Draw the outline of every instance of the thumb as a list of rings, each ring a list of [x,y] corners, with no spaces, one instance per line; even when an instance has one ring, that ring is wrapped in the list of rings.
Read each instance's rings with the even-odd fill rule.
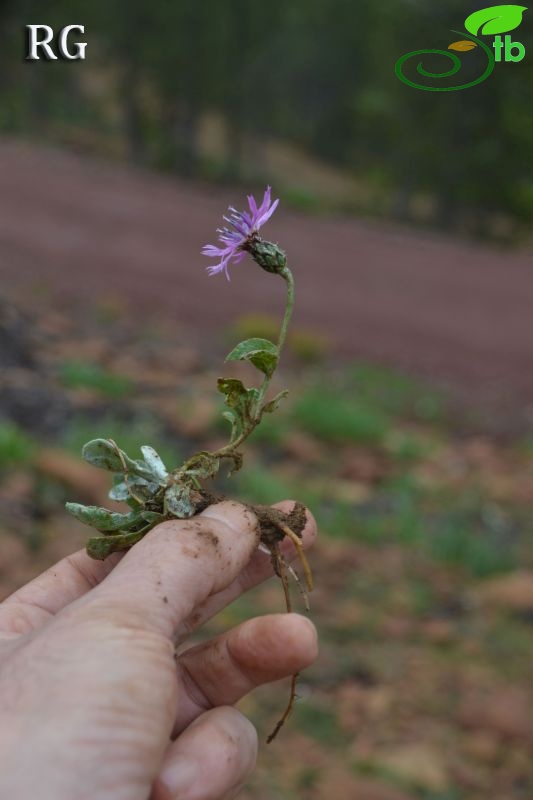
[[[129,551],[111,573],[94,589],[80,601],[77,610],[93,614],[102,611],[108,616],[119,615],[120,621],[160,632],[172,637],[179,624],[208,596],[228,586],[247,563],[258,544],[259,534],[256,517],[250,509],[234,501],[225,501],[209,507],[192,519],[167,521],[157,526]]]

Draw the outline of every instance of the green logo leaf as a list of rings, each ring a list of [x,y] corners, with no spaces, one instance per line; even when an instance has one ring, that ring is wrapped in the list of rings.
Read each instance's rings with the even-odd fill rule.
[[[479,33],[487,35],[494,35],[511,31],[518,27],[522,21],[522,16],[527,7],[515,5],[498,5],[477,11],[470,15],[465,21],[465,27],[467,31],[474,35]]]

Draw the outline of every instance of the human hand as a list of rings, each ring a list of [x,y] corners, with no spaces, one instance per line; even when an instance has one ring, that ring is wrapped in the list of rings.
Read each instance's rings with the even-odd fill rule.
[[[257,736],[250,722],[231,705],[256,686],[287,676],[308,666],[316,656],[316,632],[309,620],[293,613],[257,617],[176,657],[175,645],[242,593],[273,573],[268,556],[258,552],[254,513],[234,502],[227,501],[210,507],[192,520],[164,522],[126,554],[114,554],[104,562],[92,561],[83,550],[63,560],[0,604],[0,796],[14,800],[169,800],[229,800],[236,796],[255,764]],[[310,543],[317,529],[309,515],[303,541]],[[288,558],[294,555],[290,541],[282,544]],[[287,512],[293,506],[286,502],[280,506]]]

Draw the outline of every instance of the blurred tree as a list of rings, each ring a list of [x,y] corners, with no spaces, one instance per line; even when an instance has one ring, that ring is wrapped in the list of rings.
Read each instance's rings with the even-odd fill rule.
[[[533,219],[533,107],[526,95],[533,78],[533,38],[524,24],[516,35],[526,46],[526,57],[521,63],[497,65],[489,80],[467,91],[439,93],[417,91],[399,82],[393,70],[397,58],[412,49],[447,48],[468,13],[485,6],[484,0],[449,0],[443,7],[418,0],[388,0],[387,4],[347,0],[271,0],[267,5],[241,0],[150,0],[119,0],[88,4],[82,0],[5,0],[0,5],[0,129],[59,140],[69,139],[77,128],[82,142],[126,154],[132,160],[191,176],[207,174],[199,134],[208,115],[218,114],[224,123],[223,161],[213,173],[228,178],[255,177],[243,173],[247,144],[257,160],[255,178],[260,176],[260,140],[274,137],[288,141],[357,176],[363,190],[354,200],[354,208],[407,220],[424,219],[449,230],[462,230],[484,236],[494,235],[497,224],[510,236]],[[28,63],[23,60],[23,27],[38,19],[56,27],[78,21],[86,25],[87,62]],[[476,51],[462,56],[464,75],[478,76],[483,53]]]

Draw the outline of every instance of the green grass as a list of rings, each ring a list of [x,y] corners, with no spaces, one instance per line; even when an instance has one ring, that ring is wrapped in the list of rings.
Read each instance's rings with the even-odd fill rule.
[[[458,517],[453,513],[445,516],[433,530],[428,529],[426,546],[430,554],[435,560],[462,566],[477,577],[485,577],[512,569],[516,564],[515,554],[505,539],[494,536],[494,532],[486,527],[479,528],[472,519]]]
[[[288,481],[276,474],[275,470],[255,463],[237,474],[225,488],[245,500],[268,504],[274,503],[286,498],[297,498],[310,507],[317,519],[319,528],[323,534],[342,539],[358,541],[378,547],[384,544],[395,544],[420,550],[435,561],[460,566],[475,577],[483,577],[509,570],[518,563],[515,544],[508,529],[508,521],[493,511],[489,514],[481,499],[472,493],[456,496],[433,494],[423,491],[409,475],[387,481],[379,491],[367,502],[355,504],[344,501],[330,501],[326,487],[323,492],[307,487],[304,481]]]
[[[397,461],[407,464],[419,461],[430,454],[432,448],[429,442],[418,435],[402,431],[391,431],[391,435],[386,438],[385,447],[388,453]]]
[[[307,766],[303,766],[297,776],[296,781],[298,790],[304,792],[312,789],[319,781],[321,774],[321,770],[319,767]]]
[[[436,561],[460,566],[476,577],[483,577],[507,571],[515,566],[517,559],[514,538],[505,517],[489,514],[481,499],[466,493],[462,496],[445,496],[435,497],[418,489],[406,480],[403,485],[398,482],[386,485],[371,503],[353,508],[351,529],[354,537],[369,544],[394,543],[418,548]]]
[[[68,388],[84,388],[96,391],[109,398],[121,398],[126,396],[132,391],[132,384],[129,379],[111,372],[96,364],[79,360],[67,360],[60,367],[59,377],[63,385]]]
[[[263,504],[272,504],[280,501],[290,496],[290,489],[285,481],[276,476],[273,472],[259,466],[251,465],[245,468],[231,479],[231,485],[236,488],[233,491],[241,498],[248,501]]]
[[[357,442],[367,444],[380,444],[384,440],[390,425],[387,415],[355,395],[351,397],[327,387],[313,386],[302,393],[292,408],[292,418],[295,425],[324,440],[335,442]]]
[[[281,444],[288,430],[288,424],[287,415],[279,411],[274,414],[264,414],[260,424],[253,432],[250,437],[249,441],[257,444],[262,443],[273,445],[277,445]],[[225,424],[225,428],[229,427],[227,421],[221,419]]]
[[[371,759],[361,759],[352,765],[354,773],[358,775],[368,776],[383,782],[384,786],[394,787],[403,796],[407,792],[409,797],[417,798],[417,800],[461,800],[464,796],[462,791],[453,787],[443,790],[434,790],[426,788],[398,775],[395,770],[382,765]]]
[[[34,452],[34,442],[21,428],[14,423],[9,421],[0,422],[0,469],[26,464],[30,462]]]
[[[409,603],[412,614],[417,617],[425,617],[435,607],[436,601],[436,594],[434,585],[428,580],[418,577],[411,580],[409,586]]]
[[[340,744],[344,738],[340,729],[336,713],[333,709],[322,707],[307,702],[296,705],[294,713],[295,725],[308,735],[325,745],[333,746]]]
[[[429,387],[421,381],[386,367],[362,363],[352,367],[348,374],[348,385],[355,395],[385,413],[395,417],[402,417],[434,422],[443,419],[447,414],[446,400],[443,394]]]

